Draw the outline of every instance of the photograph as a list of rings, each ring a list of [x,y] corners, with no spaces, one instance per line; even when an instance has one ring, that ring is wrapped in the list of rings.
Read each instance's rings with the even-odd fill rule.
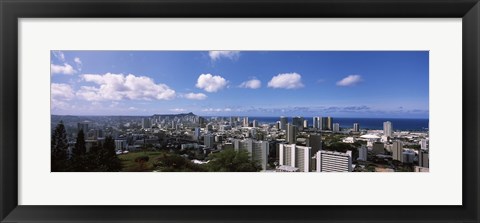
[[[50,51],[51,172],[311,172],[316,175],[320,172],[429,172],[429,51],[248,51],[225,50],[195,51],[71,50],[56,49]]]

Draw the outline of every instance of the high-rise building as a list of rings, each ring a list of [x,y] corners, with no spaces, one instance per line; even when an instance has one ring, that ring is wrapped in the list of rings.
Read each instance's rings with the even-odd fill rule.
[[[297,127],[295,125],[287,124],[287,132],[286,136],[287,134],[286,141],[290,144],[294,144],[296,143]]]
[[[205,148],[213,148],[214,146],[214,136],[210,134],[206,134],[205,136],[204,134],[204,142]]]
[[[366,146],[362,145],[362,146],[358,148],[359,154],[359,156],[357,160],[366,161],[367,161],[368,150]]]
[[[354,123],[353,126],[353,131],[355,132],[359,132],[360,131],[360,127],[359,123]]]
[[[380,154],[384,154],[385,147],[384,143],[380,142],[373,142],[372,147],[372,151],[375,155]]]
[[[194,131],[194,140],[198,140],[199,139],[201,135],[199,134],[201,134],[200,131],[201,129],[198,127],[196,127]]]
[[[307,140],[306,146],[312,148],[312,154],[316,154],[316,152],[322,149],[322,138],[320,134],[310,134]]]
[[[425,151],[419,150],[418,153],[418,162],[420,167],[424,167],[429,168],[429,153]]]
[[[127,147],[127,140],[120,139],[122,140],[115,140],[115,150],[125,150]]]
[[[392,127],[393,129],[392,124],[390,121],[387,121],[383,123],[383,127],[384,133],[385,136],[392,137],[393,134]]]
[[[243,122],[243,126],[245,127],[249,127],[249,121],[248,117],[244,117]]]
[[[303,127],[304,129],[308,128],[308,122],[309,121],[305,120],[303,122]]]
[[[239,139],[235,140],[234,141],[234,148],[236,151],[240,150],[244,150],[248,152],[250,155],[251,159],[257,161],[261,166],[263,170],[266,170],[268,162],[268,158],[269,144],[267,141],[258,141],[249,139],[241,140],[237,140]]]
[[[317,152],[316,157],[316,163],[317,161],[316,170],[318,172],[352,172],[352,152],[348,151],[345,153],[330,151],[329,151],[322,150]]]
[[[318,117],[313,117],[313,128],[316,129],[321,129],[321,126],[319,126],[320,121],[321,123],[320,119],[322,118]]]
[[[425,139],[424,139],[420,140],[421,151],[422,150],[427,150],[427,140]]]
[[[333,130],[333,118],[329,117],[323,117],[322,120],[322,130]]]
[[[311,152],[311,147],[299,146],[292,144],[279,144],[279,162],[280,166],[289,166],[298,168],[298,171],[303,172],[310,172],[310,160],[312,155]]]
[[[339,123],[333,123],[333,132],[340,132],[340,127]]]
[[[292,125],[295,125],[297,128],[298,129],[301,131],[303,130],[303,122],[304,118],[302,117],[296,116],[298,117],[293,117],[292,120]]]
[[[252,127],[258,127],[258,121],[257,120],[253,120],[253,124]]]
[[[400,141],[394,141],[392,147],[392,159],[395,160],[402,162],[403,162],[403,143]]]
[[[150,118],[144,117],[146,118],[142,118],[142,128],[144,129],[151,128],[151,123]]]
[[[289,118],[282,116],[280,118],[280,129],[283,130],[287,130],[288,119]]]

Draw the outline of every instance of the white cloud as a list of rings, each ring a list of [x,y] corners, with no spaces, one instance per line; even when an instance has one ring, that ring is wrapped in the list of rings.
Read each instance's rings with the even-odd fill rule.
[[[182,108],[173,108],[175,109],[170,109],[170,111],[177,112],[185,112],[186,110]]]
[[[362,81],[361,76],[359,75],[350,75],[337,82],[337,86],[353,86]]]
[[[75,96],[74,92],[71,86],[67,84],[56,83],[52,83],[51,86],[51,108],[54,109],[68,109],[70,106],[68,102],[66,102],[74,98]]]
[[[76,71],[72,66],[67,63],[64,63],[64,65],[59,65],[51,64],[51,74],[62,74],[71,75],[75,73],[76,73]]]
[[[185,98],[193,100],[203,100],[207,98],[207,95],[206,95],[202,93],[188,93],[184,95]]]
[[[301,79],[301,75],[297,73],[282,73],[284,74],[279,74],[273,77],[268,83],[268,87],[274,88],[295,89],[304,87],[304,86]]]
[[[227,80],[220,76],[214,76],[210,74],[201,74],[198,78],[196,85],[196,87],[204,90],[208,92],[216,92],[224,88],[228,84]]]
[[[79,57],[75,57],[74,60],[74,61],[76,64],[78,69],[81,70],[82,64],[82,62]]]
[[[246,81],[240,84],[239,87],[244,88],[257,89],[261,87],[261,81],[257,79],[251,79],[253,80]]]
[[[176,97],[175,91],[165,84],[156,84],[153,79],[143,76],[136,76],[132,74],[127,74],[129,75],[107,73],[103,75],[95,74],[86,74],[82,75],[82,79],[87,82],[91,82],[99,86],[82,86],[77,93],[79,97],[89,101],[116,100],[130,99],[133,100],[169,100]]]
[[[236,60],[238,59],[240,55],[240,51],[209,51],[209,56],[213,62],[214,61],[215,61],[222,58],[227,58],[232,60]]]
[[[61,51],[52,51],[53,56],[62,62],[65,62],[65,56],[63,52]]]

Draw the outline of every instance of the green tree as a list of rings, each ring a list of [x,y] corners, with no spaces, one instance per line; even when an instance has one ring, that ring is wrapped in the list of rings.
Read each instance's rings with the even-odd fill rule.
[[[119,158],[117,156],[115,152],[115,144],[114,140],[111,136],[107,136],[103,145],[98,153],[99,160],[98,167],[99,171],[113,172],[120,171],[122,168],[121,162]]]
[[[255,161],[251,160],[250,156],[248,152],[244,150],[240,150],[236,151],[233,149],[228,149],[215,153],[209,154],[210,162],[206,164],[209,171],[218,172],[257,172],[262,169],[259,164]]]
[[[68,155],[68,142],[65,129],[63,122],[64,121],[60,121],[55,128],[52,134],[51,141],[51,171],[54,172],[66,171]]]
[[[72,152],[73,152],[73,156],[81,156],[85,155],[86,151],[85,135],[84,134],[83,129],[79,129],[81,130],[77,133],[77,137],[76,141],[75,146]]]

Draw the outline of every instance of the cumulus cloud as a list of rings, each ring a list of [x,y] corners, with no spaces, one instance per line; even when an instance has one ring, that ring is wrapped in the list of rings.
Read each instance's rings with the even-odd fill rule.
[[[209,51],[209,56],[213,62],[214,61],[215,61],[222,58],[228,58],[226,59],[236,60],[238,59],[240,55],[240,51]]]
[[[65,62],[65,56],[63,52],[61,51],[52,51],[53,56],[62,62]]]
[[[82,75],[82,79],[87,82],[91,82],[99,86],[81,86],[80,90],[75,94],[85,100],[91,101],[114,100],[121,100],[125,99],[138,100],[169,100],[176,97],[176,92],[168,86],[164,84],[156,84],[153,79],[143,76],[136,76],[132,74],[125,75],[108,73],[103,75],[95,74],[86,74]]]
[[[71,75],[75,73],[76,73],[76,71],[72,66],[67,63],[62,64],[64,65],[59,65],[51,64],[51,75],[56,74],[62,74]]]
[[[67,84],[57,83],[52,83],[51,86],[51,108],[54,109],[63,109],[69,107],[68,101],[74,98],[75,96],[74,91],[71,86]]]
[[[193,100],[203,100],[207,98],[207,95],[206,95],[202,93],[188,93],[184,95],[185,98]]]
[[[350,75],[337,82],[337,86],[353,86],[357,84],[362,81],[361,76],[359,75]]]
[[[257,79],[251,79],[253,80],[246,81],[240,84],[239,87],[244,88],[257,89],[261,87],[261,81]]]
[[[197,80],[196,87],[204,90],[208,92],[216,92],[222,89],[227,86],[228,82],[227,80],[220,76],[214,76],[210,74],[201,74],[198,78]]]
[[[82,64],[82,62],[79,57],[75,57],[74,60],[74,61],[76,64],[78,69],[81,70]]]
[[[301,79],[301,75],[297,73],[282,73],[284,74],[279,74],[273,77],[268,83],[268,87],[275,88],[291,89],[295,89],[304,87],[304,86]]]

